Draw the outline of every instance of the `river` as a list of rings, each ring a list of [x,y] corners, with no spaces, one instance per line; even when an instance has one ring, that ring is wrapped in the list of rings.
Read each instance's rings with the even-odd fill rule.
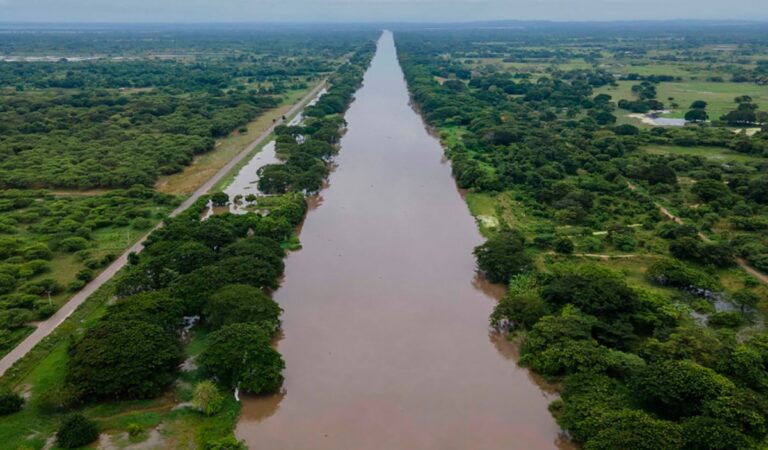
[[[488,329],[488,320],[499,290],[477,278],[472,250],[483,240],[454,182],[440,146],[411,106],[391,33],[385,31],[363,84],[346,115],[348,126],[330,183],[314,204],[300,232],[303,249],[287,257],[285,280],[274,296],[284,309],[283,334],[277,344],[287,363],[284,391],[277,396],[245,397],[235,435],[254,449],[442,449],[552,449],[563,445],[559,429],[546,406],[555,397],[539,388],[527,370],[516,366],[513,346]]]

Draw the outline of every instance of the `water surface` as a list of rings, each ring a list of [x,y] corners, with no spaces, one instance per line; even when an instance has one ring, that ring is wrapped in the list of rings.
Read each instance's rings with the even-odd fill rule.
[[[410,107],[405,83],[398,63],[391,34],[385,32],[361,90],[346,116],[348,126],[330,183],[307,218],[300,234],[304,249],[288,256],[284,283],[274,296],[284,309],[284,335],[277,344],[287,363],[284,392],[277,396],[245,398],[236,434],[254,449],[441,449],[550,449],[558,447],[560,431],[546,407],[553,397],[535,385],[527,371],[516,366],[512,346],[488,330],[488,318],[498,293],[477,277],[472,249],[483,241],[456,187],[438,141],[428,134],[421,119]]]

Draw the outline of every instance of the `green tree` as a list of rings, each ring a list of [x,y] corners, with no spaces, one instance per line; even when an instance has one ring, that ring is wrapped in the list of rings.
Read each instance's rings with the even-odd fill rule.
[[[221,207],[226,206],[229,201],[229,197],[226,193],[222,192],[217,192],[211,195],[211,200],[214,206],[216,206]]]
[[[703,416],[697,416],[682,421],[682,427],[685,444],[685,448],[689,449],[706,450],[746,450],[755,448],[754,442],[744,435],[738,429],[734,429],[731,425],[720,419]]]
[[[701,122],[705,122],[709,117],[707,113],[704,109],[693,109],[685,113],[684,117],[686,121],[697,123]]]
[[[182,300],[171,296],[166,292],[158,291],[139,294],[118,300],[108,307],[105,320],[116,322],[130,323],[136,321],[144,321],[157,324],[172,333],[182,325],[184,313],[184,305]]]
[[[602,419],[604,428],[594,436],[587,440],[584,446],[584,450],[614,450],[621,449],[644,450],[656,450],[663,449],[668,450],[683,449],[682,429],[674,422],[656,419],[644,412],[637,410],[624,409],[619,411],[608,413]]]
[[[496,283],[508,283],[510,278],[514,275],[526,272],[532,268],[532,260],[525,250],[525,239],[518,231],[503,231],[491,237],[483,244],[475,248],[474,253],[477,259],[479,267],[486,275],[489,280]]]
[[[67,376],[67,380],[80,390],[85,398],[149,398],[159,395],[174,379],[174,373],[181,359],[181,346],[176,336],[155,323],[136,320],[125,322],[106,320],[87,330],[86,335],[69,350],[71,355]]]
[[[59,247],[62,251],[69,252],[74,252],[82,250],[88,247],[89,244],[87,240],[81,237],[70,237],[63,240],[59,243]]]
[[[624,314],[630,314],[639,309],[640,303],[638,295],[626,282],[623,277],[616,273],[595,264],[586,265],[569,265],[556,268],[552,278],[546,283],[541,292],[542,297],[549,305],[563,306],[569,304],[575,305],[584,312],[602,318],[614,318]]]
[[[4,273],[0,273],[0,295],[9,293],[14,291],[16,287],[17,281],[12,275]]]
[[[674,361],[670,360],[648,365],[637,378],[635,384],[637,391],[660,415],[672,418],[689,417],[700,413],[705,402],[726,394],[731,393],[734,389],[733,383],[727,378],[710,369],[688,360]]]
[[[696,100],[694,101],[693,101],[689,109],[696,109],[701,110],[706,109],[707,105],[707,102],[702,100]]]
[[[252,286],[239,284],[225,286],[210,297],[204,311],[205,321],[214,330],[233,323],[250,322],[262,325],[264,329],[273,332],[280,326],[279,317],[282,311],[276,302],[259,289]]]
[[[660,163],[656,163],[651,165],[645,173],[645,177],[651,185],[662,184],[677,185],[677,175],[673,169],[668,164]]]
[[[723,183],[716,180],[706,179],[698,182],[690,189],[701,201],[708,202],[722,200],[730,196],[727,186]]]
[[[210,335],[210,345],[203,351],[198,360],[204,372],[216,378],[222,384],[230,388],[238,388],[246,392],[255,393],[270,393],[275,392],[281,387],[283,380],[282,372],[285,366],[284,362],[280,354],[272,348],[270,336],[257,324],[243,323],[238,323],[223,327]]]
[[[547,304],[535,293],[522,293],[524,294],[508,295],[498,302],[491,319],[498,324],[503,318],[509,321],[512,329],[529,329],[535,325],[541,317],[545,316],[550,312]]]

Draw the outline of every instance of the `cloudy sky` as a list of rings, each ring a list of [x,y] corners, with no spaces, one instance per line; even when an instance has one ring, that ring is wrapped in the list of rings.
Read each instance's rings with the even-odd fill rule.
[[[518,20],[622,20],[647,19],[721,19],[768,20],[768,0],[742,0],[729,2],[721,0],[0,0],[0,22],[17,21],[70,22],[201,22],[368,21],[457,21],[513,19]]]

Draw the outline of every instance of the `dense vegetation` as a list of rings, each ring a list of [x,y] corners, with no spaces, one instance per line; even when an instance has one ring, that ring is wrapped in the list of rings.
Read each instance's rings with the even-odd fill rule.
[[[267,34],[252,36],[258,40],[246,49],[242,44],[222,54],[213,53],[167,59],[157,57],[151,53],[126,59],[99,58],[82,61],[30,62],[0,61],[0,188],[28,188],[53,187],[82,189],[98,187],[128,187],[138,184],[152,186],[159,175],[175,173],[190,163],[195,155],[212,150],[215,138],[225,136],[277,104],[281,93],[306,86],[307,82],[332,72],[340,60],[353,51],[353,39],[330,39],[324,33],[311,42],[303,35]],[[158,49],[179,44],[185,36],[151,35]],[[80,55],[87,56],[103,49],[93,41],[90,46],[79,48]],[[145,39],[133,36],[132,41],[137,44]],[[20,36],[10,33],[11,41]],[[37,35],[42,41],[47,35]],[[360,38],[351,32],[349,37]]]
[[[73,254],[91,268],[77,277],[84,283],[112,257],[96,252],[95,236],[104,228],[132,227],[147,230],[163,215],[158,205],[173,205],[177,199],[154,192],[150,187],[159,172],[150,165],[172,163],[180,153],[162,137],[174,135],[211,142],[219,105],[243,113],[233,122],[221,115],[220,133],[225,135],[273,103],[274,86],[264,88],[270,92],[243,89],[244,84],[262,83],[270,77],[291,82],[332,70],[340,58],[348,59],[331,75],[328,93],[306,113],[308,117],[300,127],[280,127],[278,149],[283,162],[271,170],[289,169],[292,182],[250,202],[253,212],[242,214],[219,214],[200,220],[210,198],[220,205],[229,202],[226,193],[203,198],[150,234],[142,253],[130,255],[129,264],[106,289],[113,298],[80,327],[72,330],[56,374],[35,390],[28,406],[18,413],[48,429],[48,423],[76,411],[85,411],[85,417],[102,416],[88,412],[112,403],[118,409],[178,395],[205,414],[180,415],[202,431],[185,431],[198,448],[242,448],[230,436],[238,404],[218,393],[221,388],[254,393],[275,393],[282,385],[283,358],[272,346],[272,339],[279,330],[281,309],[270,297],[283,271],[285,251],[296,241],[294,232],[308,210],[303,193],[317,191],[324,180],[344,123],[343,115],[361,81],[374,49],[368,33],[337,34],[332,38],[322,33],[307,49],[293,48],[295,42],[305,42],[300,33],[274,49],[275,55],[255,56],[262,43],[250,54],[212,59],[201,68],[199,84],[173,86],[173,70],[197,70],[185,60],[175,62],[183,68],[166,67],[166,62],[148,61],[142,70],[110,60],[82,65],[91,75],[72,75],[83,82],[87,93],[64,94],[60,105],[7,108],[9,114],[35,110],[46,123],[71,121],[76,113],[70,99],[82,98],[82,114],[95,114],[116,127],[115,144],[137,146],[113,148],[128,169],[149,178],[127,182],[134,187],[91,195],[62,195],[40,190],[6,188],[1,199],[6,206],[2,231],[13,237],[3,242],[3,271],[8,315],[25,313],[14,325],[54,312],[56,307],[47,307],[46,296],[81,287],[42,278],[52,254]],[[122,186],[109,162],[110,146],[99,140],[103,132],[92,129],[81,136],[100,156],[93,161],[106,166],[96,167],[71,148],[58,148],[62,158],[51,157],[52,166],[65,163],[71,172],[52,169],[50,183],[45,181],[45,169],[29,172],[41,177],[34,185],[54,185],[71,174],[87,169],[113,186]],[[60,447],[77,447],[93,441],[94,423],[74,414],[62,420],[57,439]],[[150,85],[168,77],[169,86],[136,93],[97,91],[154,72]],[[57,70],[41,64],[39,76],[26,78],[30,85],[7,95],[39,97],[31,92],[57,76]],[[40,438],[18,430],[13,441],[41,447]],[[56,130],[39,130],[35,143],[55,136]],[[95,97],[116,100],[114,105],[89,105]],[[127,433],[146,434],[142,424],[130,423]],[[168,134],[160,129],[174,121],[180,129]],[[7,162],[19,155],[18,161],[28,161],[30,157],[14,150]],[[92,177],[77,187],[103,186]],[[178,421],[180,416],[168,407],[168,421]],[[149,150],[142,168],[138,148]],[[160,114],[136,111],[144,107],[159,108]],[[8,413],[17,411],[13,398],[8,397]],[[190,146],[179,144],[178,150],[190,151]],[[151,146],[131,141],[144,138]],[[152,153],[153,144],[163,155]]]
[[[34,320],[44,319],[51,315],[68,295],[81,289],[97,272],[116,258],[121,245],[128,246],[127,238],[132,234],[143,234],[156,222],[161,219],[177,201],[173,198],[140,186],[125,190],[115,190],[99,196],[56,196],[47,191],[29,190],[0,190],[0,352],[8,351],[30,329],[25,325]]]
[[[306,30],[290,33],[264,29],[234,32],[209,31],[207,47],[197,34],[179,30],[116,30],[110,33],[71,33],[63,30],[34,33],[4,31],[0,65],[0,354],[6,353],[33,329],[26,324],[50,316],[71,294],[78,291],[118,255],[163,218],[179,200],[152,191],[158,177],[180,172],[201,154],[212,151],[229,134],[242,132],[246,124],[322,78],[334,72],[366,38],[365,32]],[[304,185],[319,186],[324,169],[305,177]],[[66,57],[50,59],[35,56],[42,47],[47,55],[63,52]],[[328,120],[325,129],[338,136],[338,121]]]
[[[727,29],[720,35],[693,30],[620,30],[606,26],[586,32],[577,27],[552,30],[469,30],[449,33],[412,31],[396,34],[400,60],[412,95],[429,124],[440,130],[459,187],[469,189],[468,202],[489,240],[475,251],[480,269],[493,281],[509,283],[509,290],[492,315],[492,323],[511,330],[510,339],[521,339],[521,364],[561,385],[561,398],[550,405],[554,415],[575,441],[590,449],[743,449],[764,447],[768,433],[768,357],[764,319],[768,289],[735,267],[738,255],[760,270],[767,271],[768,175],[768,131],[760,102],[746,93],[760,89],[761,77],[739,77],[747,69],[764,67],[754,57],[768,46],[768,35]],[[732,74],[732,81],[715,80],[736,91],[722,115],[711,116],[707,100],[685,102],[659,95],[671,85],[690,83],[706,72]],[[683,127],[659,127],[626,116],[666,107],[683,108],[693,123]],[[728,128],[735,125],[757,127],[749,134]]]
[[[266,294],[277,287],[277,279],[282,275],[284,251],[281,245],[289,240],[306,213],[306,204],[302,193],[306,188],[290,187],[283,196],[263,197],[255,206],[261,213],[214,215],[204,220],[199,219],[208,199],[203,199],[180,216],[165,221],[164,226],[150,235],[143,252],[131,258],[131,264],[117,282],[116,291],[120,299],[108,308],[106,314],[71,347],[67,384],[71,404],[94,399],[149,398],[160,395],[176,377],[182,354],[177,332],[185,322],[197,317],[211,332],[208,345],[197,360],[203,372],[225,387],[255,393],[275,393],[282,385],[283,359],[271,346],[271,339],[278,330],[280,309]],[[371,56],[371,47],[366,47],[341,70],[328,93],[344,92],[343,105],[349,103]],[[328,130],[327,123],[342,123],[323,115],[308,121],[294,141],[296,148],[310,147],[315,141],[330,146],[327,135],[338,136],[338,130]],[[312,166],[295,166],[297,176],[306,177]],[[317,164],[329,164],[326,160],[318,159]]]

